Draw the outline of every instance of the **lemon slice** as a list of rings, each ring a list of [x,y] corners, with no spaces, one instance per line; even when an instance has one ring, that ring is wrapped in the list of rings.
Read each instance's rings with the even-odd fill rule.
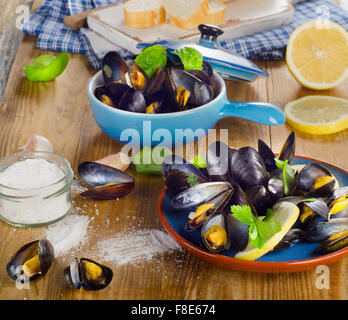
[[[290,102],[285,106],[284,111],[287,119],[287,123],[294,128],[300,131],[308,133],[321,135],[322,134],[330,134],[338,132],[348,128],[348,100],[340,98],[328,96],[307,96],[300,99]]]
[[[240,259],[247,260],[251,261],[257,259],[272,250],[283,238],[290,229],[295,223],[299,215],[299,208],[294,204],[289,202],[283,201],[285,202],[278,202],[273,206],[273,210],[275,214],[270,220],[274,220],[279,222],[281,226],[281,231],[275,234],[267,240],[261,249],[255,247],[249,244],[245,250],[237,253],[234,257]]]
[[[287,65],[290,71],[299,83],[308,88],[319,90],[329,89],[335,87],[343,82],[348,76],[348,32],[341,26],[328,20],[322,19],[316,19],[308,22],[296,28],[290,36],[287,47],[286,56]]]

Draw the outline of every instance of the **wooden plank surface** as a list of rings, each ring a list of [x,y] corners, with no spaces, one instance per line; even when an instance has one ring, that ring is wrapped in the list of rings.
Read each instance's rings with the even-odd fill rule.
[[[68,287],[63,276],[63,270],[72,256],[57,259],[46,276],[30,285],[30,290],[18,290],[6,273],[5,266],[10,257],[21,245],[43,236],[47,228],[29,229],[15,228],[0,222],[0,299],[276,299],[348,299],[348,257],[330,266],[330,290],[318,290],[315,284],[318,276],[314,270],[290,274],[260,274],[234,271],[207,263],[186,252],[174,252],[139,264],[113,267],[114,277],[112,284],[106,289],[98,292],[77,291]],[[101,132],[93,118],[85,92],[86,84],[95,71],[90,69],[84,56],[73,55],[65,72],[55,81],[48,83],[31,83],[26,80],[22,71],[23,67],[42,52],[36,49],[34,37],[24,36],[14,63],[0,109],[0,157],[16,152],[31,135],[42,134],[51,140],[57,153],[66,157],[72,165],[75,172],[79,163],[85,160],[93,160],[120,150],[122,145],[114,141]],[[75,197],[76,206],[81,208],[93,219],[87,245],[80,250],[79,255],[93,258],[96,242],[105,234],[117,234],[124,230],[161,228],[157,213],[157,199],[164,185],[162,178],[136,173],[133,167],[128,172],[136,178],[136,187],[130,195],[118,201],[92,202]],[[229,99],[267,101],[283,106],[289,101],[305,95],[317,93],[299,86],[289,73],[283,62],[257,63],[271,74],[269,79],[260,79],[250,84],[227,81]],[[274,128],[250,123],[244,120],[230,118],[219,121],[216,128],[229,128],[230,145],[238,147],[247,145],[256,146],[258,137],[270,144],[275,151],[279,151],[281,145],[291,129],[286,125]],[[330,162],[347,170],[348,141],[347,130],[339,134],[319,137],[297,133],[297,153]],[[324,93],[348,99],[348,81],[344,85]]]

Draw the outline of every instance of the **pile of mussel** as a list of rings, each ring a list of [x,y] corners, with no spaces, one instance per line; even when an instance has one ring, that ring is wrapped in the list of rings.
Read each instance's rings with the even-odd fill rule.
[[[212,68],[208,61],[203,61],[202,70],[184,70],[183,64],[173,55],[168,53],[167,65],[158,67],[152,76],[148,78],[142,69],[133,61],[127,63],[123,57],[117,52],[111,51],[106,54],[102,62],[102,68],[104,85],[96,88],[95,95],[101,102],[112,107],[126,111],[151,114],[183,111],[203,105],[214,99],[216,92],[216,83]]]
[[[54,248],[48,239],[41,239],[29,243],[20,248],[11,258],[6,267],[9,276],[15,281],[23,284],[41,277],[45,275],[49,270],[54,260]],[[111,269],[99,263],[87,258],[81,258],[79,261],[76,257],[64,271],[65,278],[70,285],[77,289],[82,288],[86,290],[100,290],[106,288],[111,282],[113,277],[113,273]]]
[[[242,252],[248,245],[249,241],[249,226],[236,219],[230,211],[231,205],[250,206],[252,213],[256,216],[265,216],[268,209],[281,201],[291,202],[298,206],[300,211],[298,220],[280,242],[276,246],[273,251],[283,250],[292,246],[301,241],[316,242],[320,243],[314,254],[321,254],[335,251],[348,245],[348,187],[338,188],[336,179],[327,168],[317,163],[310,163],[306,165],[291,165],[295,152],[295,135],[292,131],[277,157],[263,140],[258,140],[258,150],[251,147],[233,148],[219,141],[212,144],[208,147],[206,155],[206,168],[198,168],[190,162],[178,155],[174,154],[165,158],[162,165],[162,174],[167,186],[171,200],[170,205],[173,209],[189,213],[185,231],[191,231],[200,229],[202,243],[206,249],[213,253],[220,253],[231,249]],[[277,161],[288,164],[293,173],[287,176],[286,170],[278,169]]]

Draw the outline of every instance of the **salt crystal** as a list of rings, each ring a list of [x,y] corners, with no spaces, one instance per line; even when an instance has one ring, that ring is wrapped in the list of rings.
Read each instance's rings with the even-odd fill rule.
[[[113,262],[117,265],[132,264],[141,263],[139,262],[150,260],[156,256],[161,255],[179,250],[183,250],[181,248],[170,235],[163,231],[154,229],[149,230],[139,230],[120,235],[113,238],[103,240],[98,243],[98,247],[97,254],[101,260]]]
[[[46,237],[52,244],[54,248],[55,256],[61,256],[65,254],[72,249],[80,245],[83,245],[87,239],[87,233],[89,222],[88,216],[74,215],[69,216],[63,220],[49,227],[46,232]]]

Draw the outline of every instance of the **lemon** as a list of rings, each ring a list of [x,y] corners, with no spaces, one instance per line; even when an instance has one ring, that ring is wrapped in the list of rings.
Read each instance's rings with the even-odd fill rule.
[[[290,36],[287,47],[286,56],[287,65],[290,71],[297,81],[304,86],[312,89],[319,90],[329,89],[335,87],[343,82],[348,76],[348,32],[341,26],[328,20],[322,19],[316,19],[308,22],[296,28]]]
[[[274,205],[272,210],[273,210],[275,214],[270,220],[270,221],[274,220],[279,222],[281,226],[281,231],[275,234],[270,238],[266,241],[261,249],[255,247],[249,244],[245,250],[237,253],[234,257],[239,259],[248,260],[252,261],[259,258],[273,249],[283,238],[290,229],[295,223],[299,215],[299,208],[292,203],[284,201],[285,202],[279,202]]]
[[[287,119],[287,123],[294,128],[302,132],[321,135],[322,134],[330,134],[338,132],[348,128],[348,100],[336,97],[326,96],[321,96],[307,96],[294,101],[290,102],[285,106],[284,111]]]

